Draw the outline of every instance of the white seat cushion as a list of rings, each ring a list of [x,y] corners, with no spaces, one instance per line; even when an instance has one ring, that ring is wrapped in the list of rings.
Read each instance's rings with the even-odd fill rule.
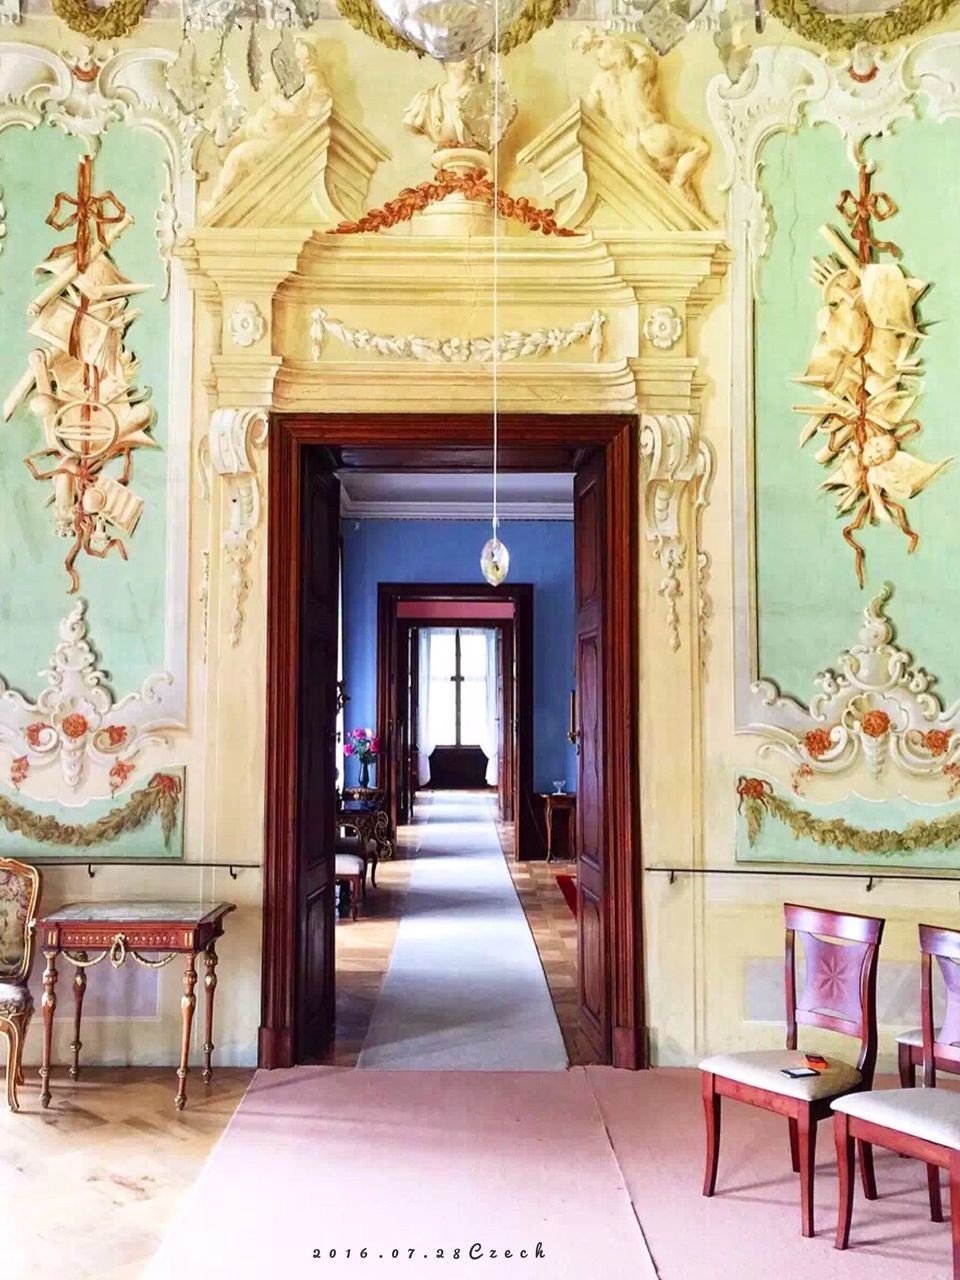
[[[700,1063],[701,1070],[741,1083],[791,1097],[809,1101],[835,1096],[859,1085],[861,1078],[860,1073],[855,1067],[831,1057],[826,1068],[820,1068],[820,1075],[798,1078],[791,1078],[782,1074],[782,1067],[806,1067],[804,1052],[784,1050],[755,1051],[709,1057]]]
[[[930,1089],[898,1089],[863,1092],[841,1098],[832,1104],[833,1109],[884,1127],[947,1147],[960,1150],[960,1093],[947,1089],[934,1088]]]
[[[897,1044],[905,1044],[918,1047],[922,1047],[922,1030],[918,1028],[912,1030],[906,1031],[897,1036]],[[937,1029],[934,1034],[939,1036],[939,1029]]]
[[[359,876],[363,874],[363,859],[353,854],[337,854],[335,858],[335,876]]]

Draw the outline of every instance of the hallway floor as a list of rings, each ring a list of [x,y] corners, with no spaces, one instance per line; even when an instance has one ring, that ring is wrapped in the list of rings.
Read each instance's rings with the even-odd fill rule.
[[[416,803],[415,857],[389,964],[357,1065],[362,1069],[476,1071],[566,1070],[567,1057],[542,965],[501,849],[494,821],[495,799],[484,792],[441,792],[421,793]]]
[[[577,1029],[576,986],[576,923],[557,886],[556,873],[575,871],[572,863],[514,862],[510,830],[497,823],[486,826],[487,811],[492,804],[491,796],[475,793],[423,793],[421,814],[426,819],[435,800],[443,805],[445,820],[440,822],[440,809],[436,809],[431,839],[423,821],[398,830],[398,859],[380,862],[377,889],[370,889],[357,922],[345,921],[337,926],[337,1040],[329,1063],[340,1066],[355,1066],[367,1038],[391,959],[415,869],[424,858],[442,867],[433,845],[439,841],[456,851],[456,829],[450,821],[452,807],[466,801],[466,834],[472,842],[477,826],[484,825],[483,842],[498,870],[505,860],[495,852],[489,830],[497,831],[509,873],[539,955],[571,1066],[590,1062],[589,1049],[581,1043]],[[502,877],[498,877],[498,892],[508,906],[515,907]],[[444,899],[445,911],[455,911],[455,901]],[[519,925],[519,916],[513,916],[515,926]]]

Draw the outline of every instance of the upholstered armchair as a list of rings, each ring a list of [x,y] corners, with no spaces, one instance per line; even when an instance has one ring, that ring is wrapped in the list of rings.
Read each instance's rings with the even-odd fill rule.
[[[0,1030],[7,1039],[7,1102],[12,1111],[18,1110],[17,1087],[22,1081],[22,1051],[33,1010],[33,1001],[27,985],[31,964],[36,912],[40,891],[40,875],[37,869],[14,859],[0,858]]]

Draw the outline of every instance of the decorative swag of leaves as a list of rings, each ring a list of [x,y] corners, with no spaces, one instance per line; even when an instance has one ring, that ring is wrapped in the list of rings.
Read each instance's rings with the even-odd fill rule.
[[[50,816],[41,816],[4,796],[0,796],[0,822],[11,832],[18,832],[31,839],[60,846],[84,848],[116,840],[123,834],[140,829],[155,816],[159,815],[165,845],[169,846],[170,838],[175,827],[181,802],[181,782],[176,776],[156,772],[145,787],[133,792],[125,805],[113,809],[101,818],[86,824],[65,824]]]
[[[737,781],[738,809],[745,816],[749,843],[753,847],[760,834],[765,816],[772,816],[788,827],[796,838],[806,837],[818,844],[860,854],[887,855],[910,853],[931,848],[949,848],[960,842],[960,811],[928,821],[917,820],[900,831],[882,828],[874,830],[855,827],[841,818],[823,819],[775,794],[770,783],[763,779],[742,777]]]
[[[524,197],[514,198],[502,190],[495,191],[492,182],[480,168],[461,175],[441,167],[436,172],[436,181],[425,181],[412,188],[404,188],[398,196],[381,207],[368,210],[356,221],[342,222],[326,233],[340,235],[374,233],[412,219],[415,214],[455,193],[463,194],[469,199],[480,200],[492,208],[495,201],[498,213],[503,217],[518,221],[531,230],[539,230],[545,235],[568,237],[579,235],[575,230],[558,226],[553,209],[540,209]]]
[[[413,52],[422,57],[424,52],[396,31],[379,11],[372,0],[337,0],[337,8],[350,24],[389,49]],[[528,0],[523,11],[514,24],[500,36],[499,51],[504,54],[529,41],[536,32],[550,26],[569,6],[570,0]]]
[[[96,40],[115,40],[129,35],[139,23],[143,15],[146,0],[114,0],[105,7],[88,5],[85,0],[51,0],[55,15],[72,30]]]
[[[886,13],[869,17],[852,19],[830,16],[824,13],[813,0],[767,0],[769,12],[781,22],[811,41],[832,50],[849,50],[861,42],[879,45],[891,44],[940,19],[957,0],[905,0]]]

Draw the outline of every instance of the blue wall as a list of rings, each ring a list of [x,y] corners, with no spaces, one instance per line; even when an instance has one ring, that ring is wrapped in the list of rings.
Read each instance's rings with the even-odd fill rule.
[[[468,583],[480,582],[479,553],[491,531],[488,522],[362,519],[345,519],[343,525],[343,588],[344,676],[350,700],[345,712],[346,727],[375,724],[377,587],[379,582]],[[573,685],[574,621],[573,561],[573,523],[569,521],[504,521],[500,533],[510,552],[510,582],[534,584],[534,782],[537,790],[550,790],[553,779],[565,778],[568,791],[576,788],[576,753],[567,740],[569,692]],[[347,762],[347,782],[354,782],[357,765]]]

